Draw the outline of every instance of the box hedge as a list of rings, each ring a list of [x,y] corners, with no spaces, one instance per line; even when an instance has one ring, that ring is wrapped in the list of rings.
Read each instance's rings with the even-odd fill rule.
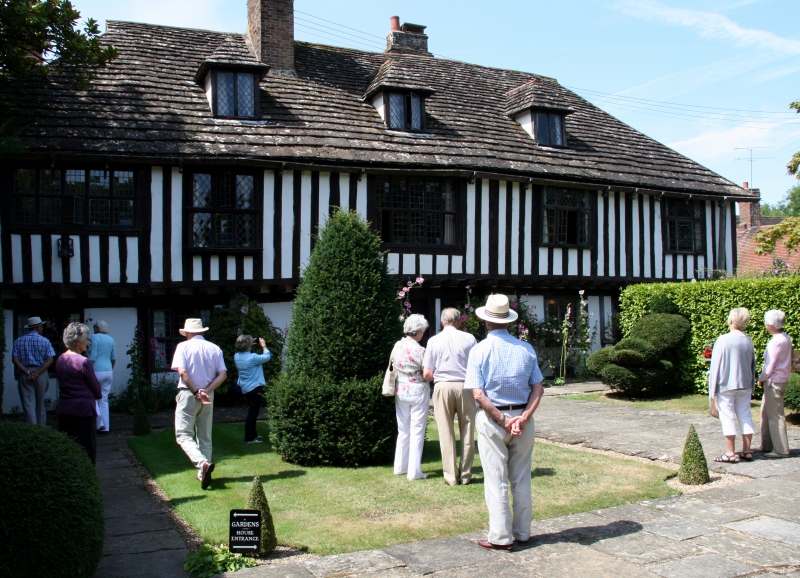
[[[105,524],[104,504],[95,469],[83,448],[63,434],[52,429],[21,423],[0,420],[0,495],[2,499],[2,522],[0,526],[0,577],[92,578],[103,553]]]
[[[800,375],[792,372],[787,387],[784,393],[784,405],[786,409],[800,412]]]
[[[703,349],[729,330],[726,324],[729,311],[736,307],[746,307],[750,310],[751,322],[745,332],[753,339],[759,370],[766,345],[771,336],[763,325],[763,316],[769,309],[780,309],[787,314],[785,329],[795,345],[800,344],[800,276],[779,278],[741,279],[671,283],[657,283],[632,285],[623,290],[620,300],[622,330],[628,337],[632,327],[648,310],[649,305],[655,296],[665,295],[678,305],[679,312],[691,322],[690,338],[686,340],[686,349],[680,361],[682,377],[685,386],[699,393],[706,393],[708,364],[701,359]]]
[[[653,367],[657,366],[659,359],[655,347],[643,339],[627,338],[622,340],[614,347],[608,362],[627,367]]]

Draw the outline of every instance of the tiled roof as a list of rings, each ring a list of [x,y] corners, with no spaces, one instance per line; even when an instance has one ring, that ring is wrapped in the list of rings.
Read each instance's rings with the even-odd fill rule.
[[[247,46],[242,35],[122,22],[108,22],[104,41],[119,48],[119,58],[98,74],[90,91],[70,91],[66,81],[53,78],[45,87],[32,82],[0,82],[0,98],[8,99],[29,138],[30,151],[47,154],[171,158],[258,159],[358,167],[429,168],[480,171],[545,179],[567,179],[589,183],[722,195],[742,195],[746,193],[731,182],[635,130],[563,87],[536,75],[416,55],[377,53],[295,42],[296,77],[268,74],[261,83],[261,123],[213,119],[204,90],[193,80],[201,64],[214,56],[230,36],[240,55]],[[437,92],[426,100],[426,135],[402,134],[388,131],[374,107],[362,97],[387,59],[405,75]],[[556,149],[538,146],[517,122],[507,116],[507,93],[536,79],[556,89],[560,101],[575,112],[566,118],[567,149]]]
[[[755,238],[758,233],[782,221],[783,217],[774,217],[760,216],[761,225],[746,228],[737,225],[737,268],[740,273],[758,273],[762,271],[771,269],[773,264],[773,256],[782,259],[789,264],[791,269],[796,270],[800,267],[800,252],[789,253],[782,243],[778,242],[773,254],[755,255],[756,243]]]
[[[534,108],[552,109],[559,110],[569,113],[574,111],[566,104],[569,100],[568,91],[550,79],[534,79],[506,93],[506,106],[505,111],[507,115],[512,117],[523,110]]]
[[[435,90],[421,81],[416,73],[416,69],[420,62],[405,62],[400,59],[394,60],[390,58],[383,63],[370,77],[364,96],[365,101],[381,90],[392,89],[410,90],[427,95],[435,94]]]
[[[219,44],[215,51],[205,60],[201,64],[195,78],[198,82],[202,80],[207,70],[212,67],[247,68],[252,68],[255,73],[256,71],[261,79],[268,72],[269,67],[263,64],[255,57],[250,48],[243,40],[241,36],[227,36]]]

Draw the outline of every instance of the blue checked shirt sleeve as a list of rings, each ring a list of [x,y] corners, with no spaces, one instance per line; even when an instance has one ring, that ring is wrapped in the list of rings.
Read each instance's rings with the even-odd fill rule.
[[[540,370],[538,363],[538,359],[534,351],[533,358],[533,368],[529,380],[529,384],[533,384],[542,382],[544,378]]]
[[[483,375],[482,366],[483,356],[473,348],[468,358],[467,368],[464,389],[485,389],[485,376]]]

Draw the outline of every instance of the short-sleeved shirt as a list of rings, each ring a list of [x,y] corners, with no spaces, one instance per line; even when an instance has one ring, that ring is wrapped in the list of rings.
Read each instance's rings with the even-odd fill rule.
[[[186,368],[188,375],[197,389],[205,389],[216,377],[220,371],[227,371],[224,361],[222,350],[216,345],[207,341],[200,335],[195,335],[192,339],[179,343],[174,354],[171,369],[176,371],[181,367]],[[178,389],[187,388],[186,384],[181,380],[178,385]]]
[[[424,380],[422,373],[424,353],[425,349],[416,341],[409,337],[405,337],[396,343],[393,352],[393,358],[394,366],[397,370],[396,395],[402,397],[410,397],[422,393],[429,388],[428,382]]]
[[[92,336],[91,343],[91,352],[89,357],[94,363],[94,371],[99,372],[113,371],[111,361],[116,360],[114,339],[107,334],[97,333]]]
[[[527,404],[529,398],[532,384],[543,382],[543,377],[539,368],[536,353],[531,345],[514,337],[505,329],[495,329],[471,350],[468,362],[465,389],[482,389],[492,404],[496,406]]]
[[[446,326],[440,333],[429,338],[422,367],[434,370],[434,382],[463,382],[466,377],[466,369],[470,351],[477,343],[474,336],[466,332],[460,331],[452,326]]]
[[[28,334],[20,337],[14,341],[12,355],[18,359],[25,367],[41,367],[47,359],[56,355],[51,343],[48,339],[42,336],[36,331],[30,331]]]
[[[264,350],[262,354],[257,354],[253,352],[237,352],[234,356],[234,362],[239,373],[237,382],[243,393],[248,393],[256,388],[265,384],[265,380],[262,366],[271,359],[272,355],[268,350]]]

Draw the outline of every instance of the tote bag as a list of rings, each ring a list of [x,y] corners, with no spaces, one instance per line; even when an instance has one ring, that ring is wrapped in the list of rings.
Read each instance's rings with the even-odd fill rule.
[[[382,388],[382,395],[389,397],[394,396],[396,392],[397,371],[394,367],[393,360],[394,348],[393,348],[384,378]]]

